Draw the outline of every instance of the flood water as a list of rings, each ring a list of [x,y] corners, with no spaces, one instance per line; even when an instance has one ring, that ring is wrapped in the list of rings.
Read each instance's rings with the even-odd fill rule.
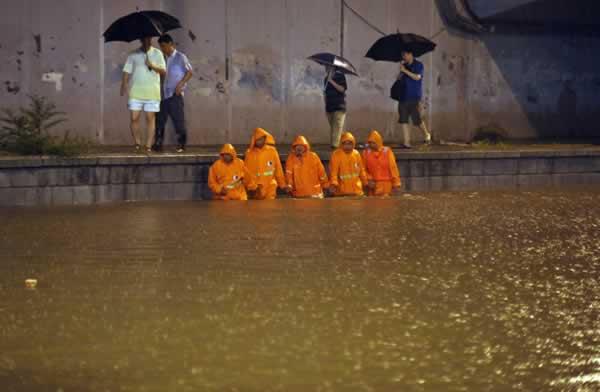
[[[0,391],[577,391],[600,391],[600,188],[567,191],[411,194],[392,199],[334,200],[281,200],[273,202],[193,202],[147,203],[42,209],[0,209]],[[25,289],[26,278],[39,279],[36,290]]]

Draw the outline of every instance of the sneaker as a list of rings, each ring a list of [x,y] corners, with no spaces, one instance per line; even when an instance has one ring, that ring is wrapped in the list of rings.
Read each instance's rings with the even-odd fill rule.
[[[176,150],[177,153],[181,153],[185,152],[185,146],[181,146],[183,145],[179,146],[178,147]]]
[[[412,145],[405,144],[401,144],[400,147],[404,149],[412,149]]]

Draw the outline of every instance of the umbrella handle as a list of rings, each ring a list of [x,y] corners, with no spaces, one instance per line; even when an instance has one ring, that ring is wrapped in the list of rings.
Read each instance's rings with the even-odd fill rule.
[[[146,57],[146,61],[149,61],[149,58],[147,52],[145,56]],[[148,70],[151,71],[153,71],[151,67],[149,66],[148,65]]]
[[[329,79],[331,72],[331,70],[327,71],[325,80],[323,86],[323,90],[325,91],[329,83]]]

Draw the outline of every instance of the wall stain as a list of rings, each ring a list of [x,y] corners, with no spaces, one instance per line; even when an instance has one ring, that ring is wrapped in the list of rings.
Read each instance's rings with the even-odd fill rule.
[[[19,86],[18,82],[5,81],[5,84],[6,90],[8,93],[15,94],[15,95],[19,93],[20,89],[20,84]]]
[[[189,38],[193,41],[191,42],[195,42],[196,38],[197,38],[195,34],[191,31],[193,30],[188,30],[188,34]]]
[[[378,83],[377,84],[374,80],[372,76],[370,79],[360,79],[359,84],[360,87],[365,91],[370,91],[374,90],[380,94],[385,95],[386,93],[386,88]]]
[[[41,53],[42,52],[42,48],[41,35],[39,34],[37,34],[33,36],[35,43],[36,47],[36,51],[37,53]]]
[[[237,51],[233,54],[234,74],[233,82],[240,88],[253,90],[264,96],[268,99],[278,102],[284,102],[286,99],[286,94],[282,90],[280,55],[268,47],[262,46],[245,47]]]
[[[302,79],[302,83],[316,88],[323,89],[324,78],[325,74],[323,70],[323,67],[319,66],[314,66],[308,65],[305,69],[303,78]]]
[[[199,82],[200,86],[191,88],[198,94],[204,96],[209,96],[213,91],[222,94],[227,94],[227,84],[220,80],[221,70],[224,66],[221,59],[217,57],[199,57],[190,59],[194,68],[194,72],[196,76],[195,80]]]

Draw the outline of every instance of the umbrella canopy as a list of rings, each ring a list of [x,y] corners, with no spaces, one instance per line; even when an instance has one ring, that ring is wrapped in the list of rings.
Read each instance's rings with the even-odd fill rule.
[[[105,42],[118,41],[131,42],[146,37],[154,37],[159,36],[168,31],[182,27],[178,19],[168,14],[161,11],[138,11],[120,18],[111,24],[104,34]]]
[[[397,33],[382,37],[374,43],[365,56],[377,61],[382,61],[399,62],[403,59],[401,55],[402,51],[411,51],[416,58],[434,50],[436,46],[436,44],[428,39],[419,35],[410,33]]]
[[[351,75],[358,76],[358,73],[355,67],[346,59],[340,56],[334,54],[328,53],[318,53],[307,58],[322,65],[327,66],[332,66],[338,69],[342,72]]]

